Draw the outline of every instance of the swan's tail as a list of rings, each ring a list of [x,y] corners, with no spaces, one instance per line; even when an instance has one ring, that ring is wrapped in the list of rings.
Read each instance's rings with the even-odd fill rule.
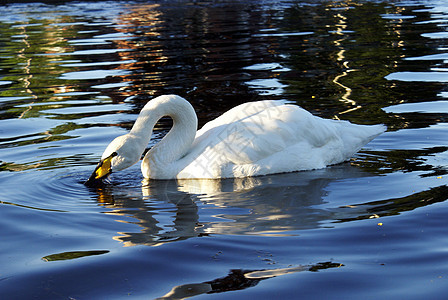
[[[345,148],[346,154],[350,157],[375,138],[386,131],[387,127],[381,124],[375,125],[362,125],[352,124],[348,122],[341,122],[340,135],[342,138]]]
[[[387,130],[387,127],[385,125],[381,124],[376,124],[378,125],[357,125],[359,126],[363,126],[365,129],[365,133],[367,134],[366,138],[369,142],[378,136],[383,133]]]

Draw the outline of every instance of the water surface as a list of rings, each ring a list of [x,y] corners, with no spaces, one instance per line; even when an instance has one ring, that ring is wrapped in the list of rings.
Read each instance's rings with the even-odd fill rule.
[[[218,1],[193,2],[183,1],[117,1],[1,4],[0,15],[0,221],[2,240],[0,247],[0,295],[9,299],[175,298],[260,299],[288,298],[330,299],[443,299],[448,291],[447,185],[448,167],[447,10],[443,1],[253,1],[248,2]],[[89,176],[107,144],[118,135],[127,133],[146,101],[166,93],[177,93],[193,103],[201,125],[242,102],[271,99],[298,104],[316,115],[363,124],[386,124],[389,130],[367,145],[351,161],[321,170],[241,179],[143,182],[138,165],[112,176],[110,185],[92,190],[82,184]],[[149,148],[160,140],[172,124],[165,118],[156,127]]]

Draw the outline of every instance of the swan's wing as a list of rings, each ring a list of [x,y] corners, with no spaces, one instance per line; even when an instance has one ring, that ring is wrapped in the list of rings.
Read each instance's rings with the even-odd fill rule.
[[[197,156],[202,156],[209,162],[214,161],[209,157],[218,158],[221,162],[225,160],[233,164],[244,164],[253,163],[299,143],[306,144],[310,147],[319,147],[337,138],[335,130],[327,120],[315,117],[308,112],[295,105],[275,105],[274,101],[250,103],[259,105],[255,107],[249,107],[254,113],[238,110],[227,113],[215,120],[210,122],[199,131],[192,147]]]
[[[238,122],[228,126],[226,130],[227,135],[220,145],[222,146],[221,153],[226,152],[225,149],[229,149],[229,156],[233,162],[240,164],[257,162],[278,153],[288,154],[287,149],[293,147],[297,153],[294,155],[301,155],[301,152],[319,148],[331,143],[336,144],[340,144],[341,142],[334,125],[327,120],[316,117],[300,107],[293,105],[283,105],[281,106],[271,107]]]
[[[320,118],[295,105],[276,105],[275,101],[261,103],[256,107],[245,107],[253,109],[254,113],[249,113],[236,109],[207,124],[198,133],[189,156],[197,167],[205,169],[203,177],[239,177],[311,169],[321,168],[327,165],[341,162],[347,159],[368,141],[383,131],[380,127],[371,129],[372,126],[355,125],[345,121],[337,121]],[[214,175],[205,176],[210,173]]]
[[[264,101],[250,102],[241,104],[231,109],[223,114],[217,118],[205,124],[197,133],[196,137],[209,130],[220,126],[230,124],[241,121],[243,119],[249,118],[267,109],[285,105],[283,101],[275,100],[266,100]]]

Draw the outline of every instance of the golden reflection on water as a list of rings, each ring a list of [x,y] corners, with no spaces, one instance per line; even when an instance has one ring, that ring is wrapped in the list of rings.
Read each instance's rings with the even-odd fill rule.
[[[124,93],[124,96],[129,97],[143,92],[148,95],[155,95],[156,89],[167,85],[163,77],[163,73],[156,70],[160,66],[168,62],[168,56],[165,55],[164,46],[161,41],[162,33],[159,31],[165,28],[164,14],[159,10],[160,4],[139,4],[137,5],[128,5],[126,13],[120,15],[118,22],[117,31],[126,34],[134,35],[138,32],[138,39],[125,39],[114,41],[118,48],[123,49],[131,49],[136,51],[119,52],[118,54],[122,60],[131,60],[132,63],[119,65],[116,69],[122,69],[135,71],[139,71],[139,77],[143,77],[146,83],[135,82],[134,76],[123,76],[123,82],[129,82],[133,84],[133,89]],[[141,49],[146,49],[143,57],[141,51]],[[147,68],[149,64],[152,68]],[[147,70],[152,69],[152,71]]]
[[[347,30],[347,18],[341,13],[336,13],[334,17],[338,20],[334,27],[336,27],[335,34],[341,36],[341,38],[334,41],[335,46],[340,49],[337,53],[337,61],[341,62],[344,69],[340,75],[335,76],[332,82],[339,86],[345,90],[344,94],[341,97],[340,101],[351,106],[351,107],[339,113],[340,115],[360,109],[363,106],[357,105],[356,101],[350,98],[352,93],[352,89],[345,85],[340,82],[340,79],[348,75],[349,73],[357,70],[349,68],[349,63],[345,56],[346,49],[344,49],[343,42],[349,37],[346,37],[344,31]],[[347,4],[346,11],[349,7]],[[335,118],[339,119],[336,115]]]

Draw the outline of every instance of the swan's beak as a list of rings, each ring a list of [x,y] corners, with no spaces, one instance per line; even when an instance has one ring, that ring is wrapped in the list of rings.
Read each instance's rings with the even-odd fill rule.
[[[96,167],[94,171],[87,181],[84,184],[89,187],[95,187],[102,186],[103,184],[103,179],[107,178],[112,172],[111,164],[112,158],[116,156],[118,154],[115,152],[108,157],[100,161]]]

